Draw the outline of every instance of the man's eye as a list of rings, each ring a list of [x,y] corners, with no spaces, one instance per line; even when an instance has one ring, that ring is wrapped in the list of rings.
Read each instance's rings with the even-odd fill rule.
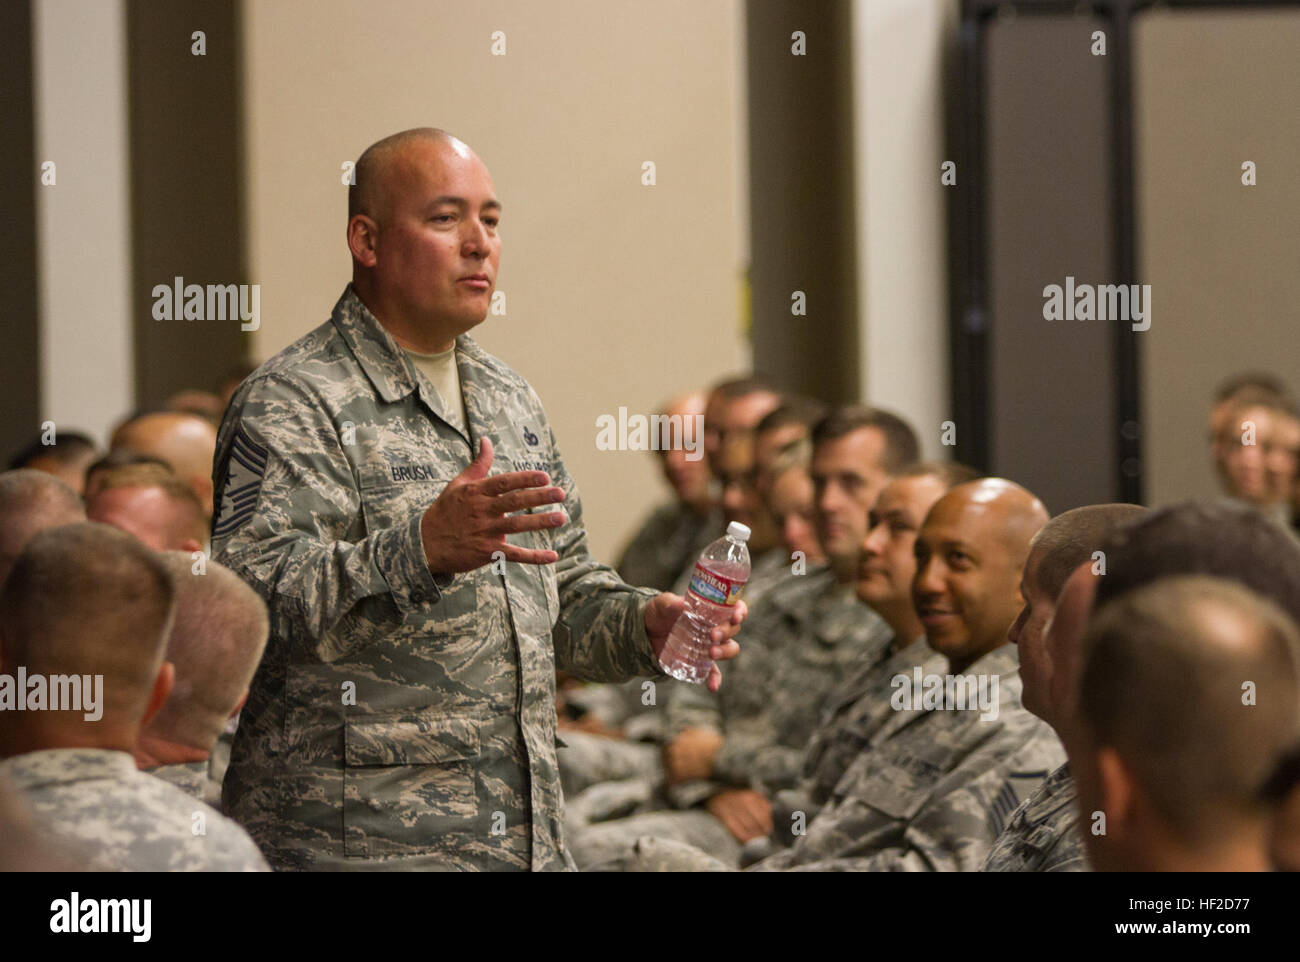
[[[455,215],[449,214],[439,214],[433,216],[431,219],[438,222],[445,222],[453,220]]]
[[[970,556],[962,552],[954,551],[949,554],[950,563],[955,567],[960,568],[968,567],[973,560]]]
[[[489,218],[485,219],[485,223],[493,230],[497,229],[499,222],[496,218]]]

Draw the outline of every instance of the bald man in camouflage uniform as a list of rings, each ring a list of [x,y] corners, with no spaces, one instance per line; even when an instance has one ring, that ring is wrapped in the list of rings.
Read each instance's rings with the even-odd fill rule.
[[[388,137],[361,155],[349,201],[348,239],[355,273],[329,320],[251,374],[233,397],[222,425],[214,468],[218,508],[213,527],[214,554],[267,600],[272,634],[240,722],[224,784],[224,808],[249,829],[276,868],[387,868],[559,870],[573,868],[561,827],[563,802],[556,760],[555,669],[602,681],[658,674],[657,657],[683,599],[629,586],[589,554],[580,501],[537,396],[523,379],[464,333],[485,319],[497,273],[499,206],[486,168],[466,145],[441,131],[422,129]],[[714,630],[715,657],[734,657],[743,602],[728,626]],[[563,500],[569,517],[552,511]]]

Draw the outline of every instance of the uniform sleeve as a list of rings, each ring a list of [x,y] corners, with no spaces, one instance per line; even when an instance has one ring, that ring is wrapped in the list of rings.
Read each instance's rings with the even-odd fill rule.
[[[232,404],[223,423],[214,468],[216,514],[213,526],[213,555],[256,589],[269,606],[272,637],[291,638],[323,661],[333,661],[364,647],[390,631],[408,613],[427,602],[436,603],[441,596],[425,562],[420,529],[422,510],[413,512],[407,522],[351,541],[348,534],[361,533],[361,500],[357,482],[336,430],[320,402],[301,386],[273,374],[250,385],[240,404]]]
[[[580,496],[575,482],[565,468],[553,435],[548,425],[551,447],[555,453],[552,483],[566,491],[564,506],[570,520],[555,532],[553,544],[559,557],[555,565],[560,613],[552,634],[557,668],[593,681],[622,681],[633,677],[662,675],[651,648],[645,629],[644,610],[650,599],[658,594],[657,590],[628,586],[610,566],[595,561],[589,550]]]
[[[715,759],[714,772],[719,779],[732,785],[756,787],[769,796],[779,790],[793,787],[797,784],[803,761],[803,751],[776,743],[777,735],[770,725],[748,726],[738,731],[727,731],[724,742]]]

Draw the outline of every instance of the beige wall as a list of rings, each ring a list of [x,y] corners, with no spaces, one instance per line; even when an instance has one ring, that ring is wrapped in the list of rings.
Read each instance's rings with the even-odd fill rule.
[[[1158,503],[1217,494],[1205,439],[1205,422],[1212,391],[1221,379],[1244,368],[1270,370],[1300,390],[1300,349],[1298,345],[1300,290],[1300,183],[1294,162],[1300,150],[1300,13],[1293,11],[1240,11],[1229,13],[1152,12],[1139,17],[1135,44],[1136,130],[1140,281],[1152,284],[1152,327],[1141,336],[1149,502]],[[1249,160],[1257,165],[1257,186],[1241,185],[1241,164]]]
[[[254,353],[264,359],[325,319],[351,273],[344,240],[346,201],[340,166],[385,134],[413,126],[440,125],[466,140],[486,161],[504,205],[502,258],[498,288],[507,295],[508,315],[489,318],[473,336],[530,380],[545,403],[569,469],[581,487],[594,552],[609,561],[647,510],[666,495],[648,453],[596,451],[596,417],[622,407],[648,414],[663,398],[746,366],[749,354],[738,325],[737,276],[741,263],[738,199],[738,11],[736,2],[628,4],[581,0],[532,4],[317,0],[278,0],[243,5],[246,59],[247,169],[250,281],[261,284],[262,323]],[[641,163],[656,162],[658,185],[641,187]],[[491,56],[491,34],[506,32],[506,56]]]
[[[117,420],[134,407],[130,288],[131,268],[126,70],[125,12],[121,1],[45,0],[32,6],[37,170],[30,173],[39,182],[41,163],[55,163],[56,184],[36,187],[40,318],[40,417],[54,420],[57,430],[78,429],[104,442]],[[25,429],[34,438],[37,424]]]
[[[940,183],[940,168],[944,155],[943,50],[946,39],[957,27],[957,5],[947,0],[858,0],[853,7],[858,287],[861,396],[868,402],[897,411],[916,427],[925,457],[951,456],[951,449],[940,446],[940,423],[952,417],[961,431],[962,418],[949,409],[948,384],[946,190]]]

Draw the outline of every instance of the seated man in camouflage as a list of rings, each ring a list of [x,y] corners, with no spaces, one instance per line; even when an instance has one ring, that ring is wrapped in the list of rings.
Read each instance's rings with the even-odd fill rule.
[[[174,685],[160,711],[143,729],[133,753],[138,767],[219,808],[222,780],[211,771],[210,757],[223,732],[226,721],[241,709],[267,640],[269,628],[266,607],[259,596],[232,572],[214,561],[198,562],[185,552],[167,552],[161,556],[173,579],[176,592],[174,617],[164,656],[174,667]]]
[[[1300,719],[1300,693],[1295,665],[1300,643],[1295,623],[1274,604],[1233,582],[1200,576],[1166,578],[1121,596],[1098,610],[1084,639],[1076,734],[1070,758],[1078,783],[1078,804],[1091,863],[1101,871],[1268,871],[1270,866],[1268,847],[1271,807],[1259,794],[1279,755],[1293,742]]]
[[[914,545],[921,524],[935,502],[957,484],[976,479],[976,472],[960,464],[928,463],[903,470],[883,489],[872,511],[855,585],[858,597],[882,617],[891,630],[891,641],[877,659],[864,660],[829,697],[823,708],[819,725],[806,747],[799,787],[778,792],[773,804],[774,831],[769,838],[746,846],[746,861],[756,861],[772,851],[771,844],[788,847],[827,800],[843,774],[883,723],[906,715],[891,708],[892,679],[920,664],[924,674],[942,673],[945,661],[925,643],[925,633],[912,604],[911,584],[916,572]]]
[[[947,658],[949,677],[898,674],[890,701],[903,718],[884,723],[845,772],[823,808],[791,846],[751,866],[752,871],[907,871],[970,870],[980,867],[1006,816],[1065,755],[1050,728],[1022,708],[1015,648],[1007,643],[1007,632],[1022,603],[1017,587],[1031,538],[1048,519],[1044,506],[1025,489],[1003,479],[985,479],[956,486],[931,508],[915,542],[917,566],[911,594],[929,646]],[[680,846],[640,838],[627,862],[635,870],[717,870],[719,861]]]
[[[635,839],[644,835],[681,840],[713,854],[729,865],[739,865],[740,845],[772,832],[771,797],[797,783],[806,743],[815,729],[822,702],[849,669],[881,656],[889,637],[889,627],[853,593],[869,510],[892,472],[903,468],[916,454],[915,434],[902,420],[888,413],[852,406],[835,411],[814,428],[812,458],[817,535],[830,563],[770,587],[755,605],[742,673],[716,696],[692,686],[673,685],[668,704],[668,725],[676,735],[664,752],[669,801],[682,812],[649,814],[589,827],[574,839],[575,857],[581,865],[606,864],[625,857]]]
[[[1154,511],[1111,527],[1098,543],[1096,564],[1091,555],[1074,554],[1085,559],[1064,583],[1040,649],[1032,632],[1021,632],[1021,644],[1030,702],[1040,707],[1069,750],[1076,722],[1081,640],[1097,595],[1096,606],[1162,578],[1183,574],[1203,574],[1234,580],[1285,608],[1293,618],[1300,618],[1300,548],[1286,531],[1255,510],[1236,505],[1187,503]],[[1009,833],[991,853],[988,869],[1049,870],[1053,867],[1082,868],[1083,845],[1074,808],[1075,786],[1064,766],[1047,778],[1042,788],[1008,824]]]
[[[251,839],[238,825],[172,785],[138,771],[131,754],[142,728],[165,702],[172,683],[171,665],[163,660],[175,593],[170,574],[154,554],[130,536],[102,524],[84,522],[46,530],[32,538],[16,561],[0,595],[0,659],[5,674],[26,673],[28,710],[12,713],[0,731],[0,774],[20,795],[45,833],[75,845],[87,868],[100,871],[267,870],[267,865]],[[33,692],[44,692],[40,705],[33,704]]]
[[[1024,607],[1008,635],[1019,651],[1024,707],[1052,726],[1064,744],[1068,744],[1070,719],[1063,711],[1065,699],[1051,697],[1066,682],[1064,666],[1052,661],[1043,639],[1069,575],[1082,564],[1091,567],[1105,537],[1122,524],[1144,514],[1144,509],[1137,505],[1107,504],[1081,507],[1056,516],[1035,536],[1020,585]],[[1087,866],[1081,838],[1075,833],[1074,790],[1067,763],[1054,770],[1014,814],[994,844],[984,871],[1086,871]],[[1078,622],[1077,605],[1061,610],[1057,633]]]
[[[946,657],[948,677],[896,676],[892,703],[912,716],[897,725],[885,725],[848,769],[828,801],[793,846],[756,864],[754,870],[877,870],[910,871],[969,870],[980,867],[1005,818],[1063,758],[1061,746],[1048,727],[1023,709],[1016,651],[1007,642],[1007,632],[1021,606],[1018,584],[1032,536],[1047,522],[1047,511],[1028,490],[1003,479],[982,479],[953,487],[929,512],[915,543],[917,570],[912,587],[913,602],[931,648]]]

